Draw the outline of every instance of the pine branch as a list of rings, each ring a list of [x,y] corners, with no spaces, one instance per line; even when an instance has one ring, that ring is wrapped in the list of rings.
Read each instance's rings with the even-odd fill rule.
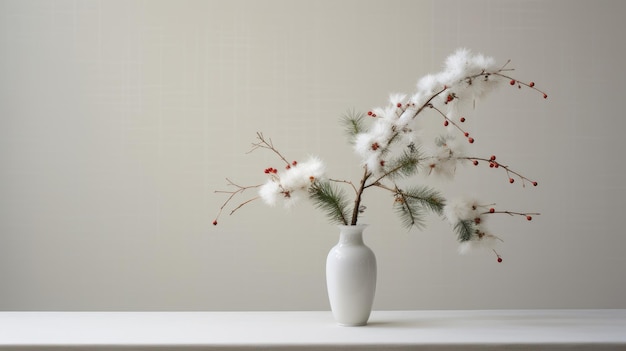
[[[418,167],[420,160],[419,155],[414,148],[411,152],[406,152],[401,156],[392,162],[392,167],[390,167],[381,175],[366,185],[364,185],[364,189],[374,186],[380,186],[380,183],[383,179],[388,178],[393,179],[401,176],[408,177],[418,172],[419,168]]]
[[[365,130],[364,123],[364,116],[362,113],[358,113],[353,110],[349,110],[342,118],[342,123],[344,127],[346,133],[349,137],[350,143],[353,143],[355,136]]]
[[[419,153],[416,148],[411,151],[406,151],[400,156],[396,159],[391,162],[391,167],[392,171],[388,175],[392,177],[397,176],[409,177],[417,173],[419,169],[419,165],[420,157]]]
[[[454,229],[458,236],[458,241],[463,242],[468,241],[472,239],[472,237],[476,230],[474,220],[461,220],[455,224]]]
[[[427,187],[414,187],[407,190],[402,190],[396,187],[395,194],[394,208],[399,215],[405,227],[410,227],[414,226],[419,227],[423,227],[423,210],[427,209],[439,215],[442,215],[445,200],[438,191]]]
[[[421,205],[416,201],[409,197],[405,197],[403,193],[399,192],[396,196],[393,207],[400,218],[404,227],[409,228],[415,226],[419,228],[424,228],[424,221],[422,209]]]
[[[345,197],[344,192],[334,186],[328,181],[315,181],[309,189],[309,194],[311,199],[316,207],[317,208],[323,210],[331,221],[339,224],[348,225],[348,206],[349,202]]]
[[[402,192],[405,198],[407,198],[417,203],[421,206],[439,215],[442,215],[445,204],[445,200],[441,194],[437,190],[424,186],[419,187],[413,187],[403,191]]]

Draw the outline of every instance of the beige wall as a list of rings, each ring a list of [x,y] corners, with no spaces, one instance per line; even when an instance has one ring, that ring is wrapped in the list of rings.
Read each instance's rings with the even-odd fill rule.
[[[498,265],[490,252],[459,257],[451,227],[431,216],[427,230],[407,232],[399,226],[386,196],[369,196],[366,239],[379,258],[379,283],[375,309],[599,308],[626,308],[626,240],[623,217],[626,208],[624,116],[626,1],[26,1],[0,1],[0,310],[328,310],[324,278],[325,255],[337,239],[337,230],[306,202],[288,211],[255,203],[212,227],[211,222],[225,197],[212,192],[225,187],[225,176],[245,185],[264,181],[263,168],[277,164],[268,152],[246,155],[257,131],[263,131],[289,157],[300,160],[313,153],[324,159],[333,177],[357,180],[358,161],[343,138],[338,117],[351,108],[363,111],[384,104],[389,92],[412,92],[419,77],[439,70],[445,57],[460,46],[490,55],[502,62],[512,58],[517,77],[535,81],[551,95],[546,101],[531,92],[505,87],[477,106],[473,130],[480,140],[472,147],[476,154],[496,155],[541,182],[537,189],[507,185],[504,174],[470,167],[458,169],[457,182],[437,184],[447,196],[466,191],[510,209],[542,212],[530,223],[520,218],[494,218],[493,227],[505,241],[500,249],[505,261]]]

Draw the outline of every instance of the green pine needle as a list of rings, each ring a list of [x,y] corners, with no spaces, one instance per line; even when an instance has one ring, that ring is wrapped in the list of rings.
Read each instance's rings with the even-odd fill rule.
[[[454,228],[458,236],[458,241],[463,242],[471,240],[475,231],[475,224],[473,220],[462,220],[457,222]]]
[[[439,215],[442,215],[445,204],[445,200],[441,194],[436,190],[432,188],[424,186],[415,186],[402,191],[403,196],[409,199],[418,203],[422,206],[435,213]]]
[[[364,122],[364,115],[353,110],[346,113],[342,118],[342,123],[344,126],[345,131],[349,137],[351,143],[353,143],[356,135],[360,133],[365,129]]]
[[[396,200],[394,203],[394,208],[399,215],[404,226],[409,227],[415,226],[420,228],[423,227],[423,214],[424,210],[429,210],[441,216],[445,204],[445,200],[438,191],[428,187],[421,186],[409,188],[405,190],[398,190],[396,194]]]
[[[328,181],[315,181],[313,185],[309,189],[309,195],[315,206],[319,209],[323,210],[331,221],[338,224],[348,225],[348,218],[349,214],[348,207],[349,202],[346,198],[344,192],[336,187]]]
[[[413,175],[417,173],[419,169],[419,152],[416,150],[411,152],[405,152],[399,157],[391,162],[390,169],[394,169],[397,170],[389,174],[392,177],[397,176],[408,177]]]
[[[424,227],[423,209],[418,202],[413,201],[408,198],[402,197],[402,195],[396,195],[396,199],[394,202],[394,208],[396,212],[399,216],[402,222],[402,225],[407,228],[410,228],[414,226],[420,228]]]

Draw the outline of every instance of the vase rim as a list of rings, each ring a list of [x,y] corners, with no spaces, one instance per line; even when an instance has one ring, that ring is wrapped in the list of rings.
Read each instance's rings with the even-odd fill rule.
[[[339,228],[350,227],[366,227],[370,225],[368,224],[364,224],[348,225],[343,225],[342,224],[338,225]]]

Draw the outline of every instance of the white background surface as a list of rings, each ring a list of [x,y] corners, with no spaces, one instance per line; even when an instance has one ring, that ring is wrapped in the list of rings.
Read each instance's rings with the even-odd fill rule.
[[[565,349],[588,350],[621,350],[626,344],[626,317],[623,310],[559,310],[525,311],[502,310],[496,311],[375,311],[367,327],[339,327],[332,319],[331,312],[66,312],[0,312],[0,350],[29,346],[36,350],[71,346],[107,349],[165,347],[192,347],[196,349],[219,350],[227,346],[233,349],[258,348],[322,350],[327,349],[360,349],[429,350],[436,346],[438,350],[499,350],[506,349],[561,350]]]
[[[472,150],[484,156],[492,154],[541,182],[537,189],[508,185],[505,174],[470,167],[458,169],[456,183],[437,184],[448,195],[467,192],[511,210],[542,212],[530,223],[518,217],[492,221],[492,227],[504,240],[501,265],[490,252],[459,257],[451,227],[432,216],[427,230],[407,232],[399,226],[388,198],[374,192],[366,200],[368,229],[364,238],[377,254],[380,278],[374,309],[606,308],[626,308],[626,240],[623,223],[626,189],[623,183],[626,120],[623,111],[626,2],[617,1],[160,1],[0,1],[0,308],[4,310],[328,310],[324,278],[325,256],[337,239],[337,230],[305,202],[288,212],[255,203],[214,227],[210,225],[224,198],[212,192],[225,187],[226,176],[244,185],[264,182],[263,168],[277,164],[269,153],[246,154],[257,131],[263,131],[289,158],[302,159],[313,153],[324,160],[332,177],[357,180],[359,163],[344,140],[338,118],[349,109],[364,111],[385,103],[389,92],[411,92],[419,77],[439,70],[445,57],[461,46],[493,56],[501,62],[511,59],[517,78],[534,81],[551,96],[545,101],[531,91],[505,87],[478,105],[471,129],[477,140]]]

